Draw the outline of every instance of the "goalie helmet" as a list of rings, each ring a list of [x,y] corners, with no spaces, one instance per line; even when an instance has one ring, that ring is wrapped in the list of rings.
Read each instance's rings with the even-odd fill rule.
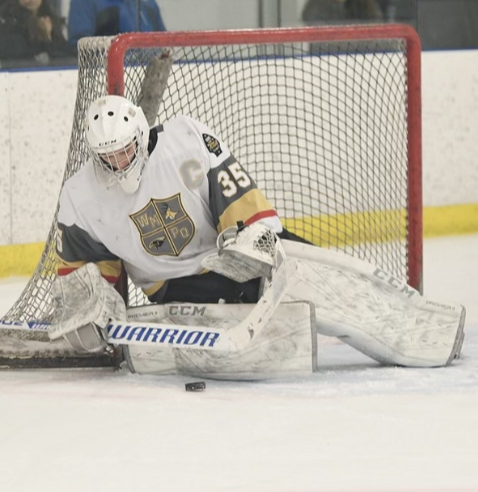
[[[93,102],[88,109],[85,121],[85,130],[91,156],[95,165],[102,169],[108,177],[117,181],[126,193],[134,193],[139,187],[143,170],[148,158],[149,126],[142,109],[136,106],[124,97],[112,95],[108,95],[100,98]]]

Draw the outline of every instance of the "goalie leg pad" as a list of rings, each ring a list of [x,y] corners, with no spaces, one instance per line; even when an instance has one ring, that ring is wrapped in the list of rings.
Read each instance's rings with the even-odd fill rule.
[[[297,274],[291,281],[285,299],[306,299],[315,305],[317,331],[323,335],[335,336],[363,353],[384,364],[420,367],[435,367],[449,365],[459,354],[463,340],[463,330],[465,319],[465,309],[459,305],[433,302],[422,296],[414,289],[378,268],[348,255],[308,245],[283,240],[285,252],[298,262]]]
[[[130,371],[145,374],[181,374],[216,379],[239,380],[251,380],[264,379],[281,376],[304,375],[312,373],[317,368],[317,339],[312,321],[314,313],[313,306],[305,301],[280,304],[277,310],[260,334],[245,349],[235,353],[180,349],[174,349],[166,347],[154,347],[142,348],[132,345],[124,347],[126,363]],[[232,327],[245,317],[254,306],[243,304],[167,304],[159,306],[148,306],[128,309],[128,319],[138,321],[146,319],[150,321],[197,325],[213,327],[219,326],[227,328],[229,322]]]

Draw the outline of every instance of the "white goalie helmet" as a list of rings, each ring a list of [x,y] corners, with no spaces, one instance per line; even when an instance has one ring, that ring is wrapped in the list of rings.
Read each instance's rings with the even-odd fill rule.
[[[126,193],[130,194],[135,192],[139,186],[143,170],[148,158],[149,126],[142,109],[136,106],[124,97],[112,95],[108,95],[100,98],[93,102],[88,109],[85,121],[85,131],[91,155],[95,165],[102,169],[110,178],[114,178]]]

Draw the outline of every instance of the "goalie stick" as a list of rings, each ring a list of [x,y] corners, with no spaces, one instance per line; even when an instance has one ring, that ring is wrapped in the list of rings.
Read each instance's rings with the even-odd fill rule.
[[[115,345],[130,345],[149,346],[166,345],[171,347],[183,349],[225,351],[233,352],[242,350],[260,333],[271,317],[282,299],[287,289],[290,276],[294,274],[297,266],[294,260],[284,257],[278,267],[273,269],[270,282],[265,288],[261,297],[255,306],[244,320],[235,326],[228,328],[209,328],[202,326],[181,325],[162,323],[145,322],[141,323],[118,320],[112,320],[107,327],[108,337],[108,343]],[[27,322],[0,320],[0,328],[10,330],[23,330],[47,332],[50,325],[44,322]]]

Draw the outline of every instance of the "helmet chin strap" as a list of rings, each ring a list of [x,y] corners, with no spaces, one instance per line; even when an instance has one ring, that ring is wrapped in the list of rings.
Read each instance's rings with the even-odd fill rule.
[[[117,181],[125,193],[129,194],[133,194],[138,190],[142,177],[143,170],[146,163],[148,159],[148,152],[145,148],[140,145],[138,149],[138,154],[136,157],[137,162],[131,163],[131,168],[126,170],[124,173],[119,176],[116,176]]]
[[[133,194],[138,190],[141,180],[142,172],[145,162],[134,167],[130,172],[125,174],[119,178],[118,177],[118,182],[121,187],[125,193],[129,194]]]

